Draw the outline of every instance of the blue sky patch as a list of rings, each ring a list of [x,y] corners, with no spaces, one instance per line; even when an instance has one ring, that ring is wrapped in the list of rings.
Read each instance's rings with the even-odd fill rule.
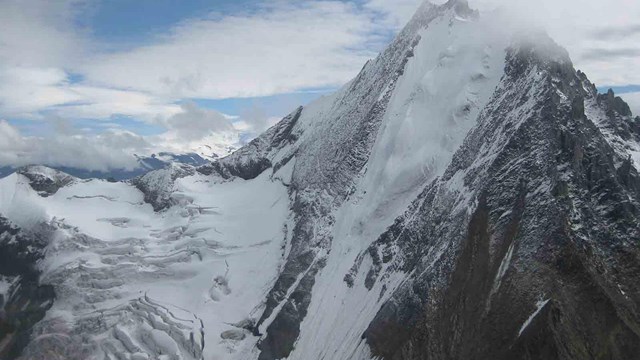
[[[190,0],[186,1],[176,0],[111,0],[98,2],[90,11],[90,16],[86,20],[85,26],[92,29],[92,33],[97,40],[116,44],[140,44],[152,39],[159,34],[163,34],[182,21],[192,18],[204,17],[213,12],[223,14],[241,11],[255,6],[256,2],[251,0]]]
[[[294,110],[299,106],[303,106],[323,96],[330,94],[337,89],[319,89],[261,97],[247,98],[211,99],[193,99],[189,100],[194,102],[201,107],[215,110],[228,115],[243,116],[246,112],[254,110],[259,110],[263,112],[268,116],[285,116]]]
[[[606,93],[609,89],[613,90],[615,94],[622,94],[640,92],[640,85],[627,85],[623,86],[604,86],[598,87],[598,91],[601,93]]]

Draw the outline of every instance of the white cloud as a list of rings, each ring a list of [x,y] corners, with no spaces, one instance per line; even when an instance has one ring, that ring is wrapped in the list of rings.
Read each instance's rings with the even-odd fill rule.
[[[60,117],[72,119],[83,118],[100,119],[108,119],[115,115],[133,116],[148,122],[174,115],[180,111],[180,107],[172,103],[174,99],[166,99],[137,91],[71,84],[65,71],[57,68],[38,68],[0,67],[0,103],[1,115],[6,116],[26,118],[41,118],[41,111],[48,111]]]
[[[383,36],[407,23],[421,0],[368,0],[364,3],[336,1],[289,1],[265,2],[254,11],[227,15],[205,14],[200,18],[186,20],[166,34],[159,34],[153,44],[117,52],[90,39],[88,29],[77,29],[75,18],[90,0],[29,0],[29,7],[19,0],[2,0],[0,4],[0,21],[4,24],[0,36],[0,115],[30,117],[43,110],[54,111],[65,117],[107,119],[116,114],[140,117],[147,121],[156,117],[167,118],[179,112],[176,102],[188,98],[213,98],[248,97],[290,92],[308,88],[340,86],[354,76],[368,58],[373,57],[387,39]],[[555,0],[471,0],[471,5],[487,12],[496,7],[506,7],[522,20],[543,25],[559,43],[568,48],[578,66],[589,74],[596,83],[612,85],[640,82],[640,73],[636,71],[640,39],[640,2],[633,0],[570,0],[559,2]],[[68,72],[84,75],[82,84],[69,84]]]
[[[211,98],[249,97],[296,91],[304,88],[338,86],[349,80],[368,59],[374,56],[381,39],[376,34],[377,26],[372,20],[373,14],[364,12],[353,4],[337,1],[268,2],[257,12],[219,17],[208,17],[187,21],[177,27],[159,43],[115,54],[108,54],[91,59],[82,69],[89,81],[106,86],[138,90],[163,96]]]
[[[0,23],[2,27],[0,34],[0,64],[12,66],[25,67],[61,68],[69,66],[71,62],[79,58],[88,46],[83,30],[76,27],[74,19],[79,12],[85,6],[86,0],[58,0],[54,1],[46,0],[0,0]]]
[[[186,102],[180,107],[182,111],[161,122],[168,129],[165,133],[147,138],[158,151],[166,151],[176,153],[196,152],[204,156],[210,156],[214,154],[218,156],[223,156],[241,146],[241,134],[255,131],[255,124],[251,124],[246,127],[238,126],[238,119],[225,115],[213,110],[201,108],[192,102]]]
[[[100,123],[109,126],[102,132],[97,134],[70,127],[68,122],[63,119],[54,118],[40,121],[54,121],[52,129],[45,136],[27,136],[6,121],[0,119],[0,167],[7,166],[17,167],[32,164],[73,167],[90,170],[105,171],[115,169],[133,169],[139,166],[134,154],[146,156],[163,151],[179,153],[197,152],[208,157],[214,154],[221,156],[227,154],[241,145],[241,132],[233,123],[234,119],[212,110],[199,108],[195,103],[187,102],[181,106],[173,116],[158,121],[168,129],[161,135],[141,136],[126,130],[120,129],[106,122]],[[248,125],[242,132],[249,132],[255,130],[255,125]]]
[[[396,7],[376,0],[364,7],[343,1],[289,1],[265,2],[254,11],[230,15],[204,14],[202,18],[186,20],[167,34],[160,34],[152,45],[130,48],[114,53],[111,47],[90,41],[89,32],[74,28],[74,18],[87,0],[63,0],[55,2],[32,0],[29,7],[16,0],[0,0],[0,20],[5,20],[0,37],[0,100],[0,116],[37,118],[43,110],[67,118],[84,118],[107,119],[114,115],[127,115],[151,121],[155,118],[168,118],[180,111],[175,102],[194,97],[209,98],[248,97],[290,92],[306,88],[335,87],[347,82],[387,40],[380,33],[399,24],[396,11],[401,8],[406,13],[406,5]],[[82,75],[80,84],[69,81],[71,73]]]
[[[174,115],[180,113],[180,106],[173,104],[174,100],[155,96],[142,92],[130,90],[122,90],[92,86],[76,85],[68,85],[65,90],[77,97],[77,101],[71,104],[53,109],[57,115],[67,118],[78,118],[107,119],[115,115],[122,115],[135,117],[139,120],[149,122],[155,122]]]
[[[258,108],[248,108],[229,124],[229,119],[188,102],[189,98],[249,97],[298,91],[302,89],[339,86],[355,76],[366,60],[376,55],[391,34],[405,24],[422,1],[418,0],[315,1],[311,0],[265,1],[252,11],[233,14],[204,14],[199,18],[185,20],[165,34],[159,34],[151,44],[118,50],[91,38],[91,29],[77,28],[78,18],[94,0],[0,0],[0,117],[43,120],[53,118],[102,120],[106,128],[113,115],[123,115],[165,127],[168,132],[154,137],[138,137],[132,133],[108,131],[100,135],[89,135],[76,131],[61,131],[43,138],[26,137],[6,122],[0,123],[0,163],[17,162],[74,162],[95,168],[132,166],[125,152],[142,152],[154,148],[180,152],[217,143],[216,153],[240,144],[240,134],[257,133],[275,122]],[[485,12],[504,6],[516,21],[541,25],[562,45],[568,49],[577,66],[599,85],[640,84],[640,74],[637,70],[640,46],[640,0],[470,0],[471,5]],[[640,114],[637,94],[623,95]],[[90,160],[78,160],[77,152],[84,152]]]
[[[553,39],[568,50],[576,67],[584,71],[593,82],[602,85],[615,85],[640,84],[640,73],[636,70],[640,62],[640,32],[638,28],[640,24],[640,1],[634,0],[535,0],[470,0],[471,5],[477,7],[482,11],[489,11],[499,7],[507,10],[520,22],[542,27],[550,34]]]
[[[620,94],[619,96],[623,98],[629,105],[631,109],[634,116],[640,116],[640,92],[633,92],[635,93]]]
[[[200,108],[194,102],[186,102],[181,107],[181,111],[167,119],[162,123],[169,129],[168,133],[174,138],[184,140],[199,140],[213,132],[221,132],[234,131],[231,119],[216,111]]]
[[[422,2],[422,0],[370,0],[365,4],[365,8],[372,10],[381,14],[392,28],[397,29],[404,26],[414,14]]]
[[[109,130],[101,134],[88,136],[75,134],[55,133],[45,137],[35,137],[23,136],[18,129],[12,126],[4,120],[0,120],[0,166],[20,166],[32,164],[45,164],[51,166],[64,166],[103,171],[120,168],[127,169],[132,169],[139,166],[132,154],[148,151],[150,144],[143,138],[130,132]]]
[[[79,100],[79,98],[71,92],[66,89],[67,77],[65,72],[56,68],[36,68],[14,67],[4,67],[0,66],[0,105],[3,115],[21,115],[25,117],[31,117],[37,111],[53,106],[67,103]]]

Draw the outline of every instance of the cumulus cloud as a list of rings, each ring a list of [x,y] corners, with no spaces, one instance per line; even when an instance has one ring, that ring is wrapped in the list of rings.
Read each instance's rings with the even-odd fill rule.
[[[354,76],[366,60],[372,57],[389,39],[388,35],[406,23],[421,2],[417,0],[315,1],[311,0],[263,2],[251,11],[229,14],[203,14],[200,18],[186,19],[167,33],[158,35],[153,43],[119,51],[91,39],[89,29],[78,28],[76,19],[91,2],[87,0],[29,0],[29,7],[19,0],[0,1],[0,20],[3,24],[0,41],[0,115],[28,117],[45,110],[58,112],[65,117],[107,119],[114,114],[143,117],[145,121],[158,116],[167,118],[179,112],[177,102],[190,98],[209,98],[250,97],[298,91],[302,89],[340,86]],[[567,47],[578,65],[600,84],[640,83],[640,74],[634,69],[640,42],[637,20],[640,16],[640,2],[633,0],[570,0],[559,2],[555,0],[512,0],[470,0],[471,5],[485,11],[504,6],[523,20],[544,26],[559,43]],[[81,84],[69,83],[70,73],[82,75]]]
[[[187,101],[181,105],[181,110],[176,114],[160,122],[168,131],[156,136],[151,136],[147,138],[158,151],[167,151],[177,153],[197,152],[205,156],[223,156],[241,146],[241,134],[250,131],[252,127],[245,129],[237,125],[238,119],[218,112],[214,110],[202,108],[193,102]]]
[[[108,130],[101,134],[95,135],[68,134],[64,132],[58,132],[43,137],[25,136],[16,128],[4,120],[0,120],[0,166],[22,166],[32,164],[45,164],[51,166],[61,166],[82,168],[87,170],[106,171],[110,169],[132,169],[138,166],[136,160],[132,155],[136,153],[148,151],[150,145],[144,138],[127,131]]]
[[[207,109],[199,108],[194,102],[186,102],[181,107],[182,111],[167,119],[164,123],[171,133],[177,138],[184,140],[199,140],[213,132],[228,132],[234,129],[232,124],[230,118],[216,111]]]
[[[364,3],[337,1],[296,1],[258,2],[254,10],[232,14],[203,14],[200,18],[186,19],[166,34],[159,34],[153,43],[114,51],[113,44],[101,44],[90,36],[90,29],[78,29],[77,20],[92,2],[88,0],[29,0],[29,6],[18,0],[0,0],[0,20],[3,24],[0,43],[0,117],[38,118],[44,112],[70,118],[107,119],[114,115],[133,116],[149,122],[158,117],[167,119],[180,111],[176,103],[189,98],[218,98],[263,96],[315,88],[336,87],[348,81],[389,39],[389,31],[395,31],[413,11],[419,0],[369,0]]]

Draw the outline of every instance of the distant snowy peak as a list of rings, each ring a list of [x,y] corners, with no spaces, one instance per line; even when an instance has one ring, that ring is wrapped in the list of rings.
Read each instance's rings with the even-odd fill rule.
[[[94,178],[101,179],[107,179],[113,181],[117,181],[128,180],[138,176],[144,175],[150,171],[163,169],[172,164],[184,164],[194,166],[201,166],[217,159],[216,154],[211,154],[210,158],[205,158],[194,152],[181,154],[166,152],[159,152],[159,153],[146,156],[133,155],[138,163],[137,167],[130,169],[89,170],[88,169],[62,166],[37,165],[40,167],[54,169],[61,172],[69,174],[74,177],[82,179],[90,179]],[[9,166],[0,168],[0,179],[17,171],[19,169]],[[35,166],[30,166],[26,168],[31,168]]]
[[[237,148],[231,145],[227,145],[222,149],[216,149],[212,146],[207,144],[203,144],[195,147],[192,151],[199,156],[209,161],[213,161],[221,157],[221,154],[226,155],[234,152]]]

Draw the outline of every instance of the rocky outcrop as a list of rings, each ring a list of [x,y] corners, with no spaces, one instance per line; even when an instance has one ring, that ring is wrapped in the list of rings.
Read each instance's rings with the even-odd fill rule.
[[[304,108],[299,107],[292,113],[245,146],[232,154],[224,158],[207,165],[198,168],[198,172],[207,175],[215,174],[225,179],[236,177],[246,180],[254,179],[268,169],[274,167],[274,172],[287,163],[291,157],[283,159],[279,162],[273,163],[275,154],[284,148],[295,143],[299,135],[294,130]]]
[[[374,354],[385,359],[490,359],[566,359],[633,358],[637,356],[640,339],[639,288],[633,279],[640,275],[639,176],[635,167],[628,167],[625,177],[620,176],[618,165],[624,162],[584,112],[585,91],[576,85],[581,74],[576,73],[562,50],[548,52],[554,47],[548,40],[544,49],[538,44],[523,44],[510,51],[503,83],[443,178],[427,188],[414,205],[412,218],[402,218],[373,245],[371,252],[388,253],[381,273],[401,271],[411,276],[384,305],[364,335]],[[449,190],[451,179],[464,175],[465,190],[472,194],[475,202],[466,203]]]
[[[27,178],[31,187],[41,195],[45,197],[53,195],[60,189],[72,183],[76,179],[62,172],[43,166],[28,166],[15,171],[19,174]]]
[[[40,272],[36,267],[36,262],[43,257],[44,248],[48,243],[49,234],[47,229],[29,234],[23,232],[5,219],[0,216],[0,277],[11,283],[5,294],[0,294],[0,358],[9,360],[19,357],[23,350],[32,339],[32,329],[45,315],[47,311],[53,304],[55,294],[52,286],[40,284]]]
[[[180,199],[173,197],[173,192],[175,191],[174,184],[177,179],[189,176],[195,174],[195,169],[193,166],[181,164],[172,164],[164,169],[151,172],[136,178],[130,181],[135,187],[143,193],[145,202],[153,206],[154,211],[161,211],[180,203]]]

